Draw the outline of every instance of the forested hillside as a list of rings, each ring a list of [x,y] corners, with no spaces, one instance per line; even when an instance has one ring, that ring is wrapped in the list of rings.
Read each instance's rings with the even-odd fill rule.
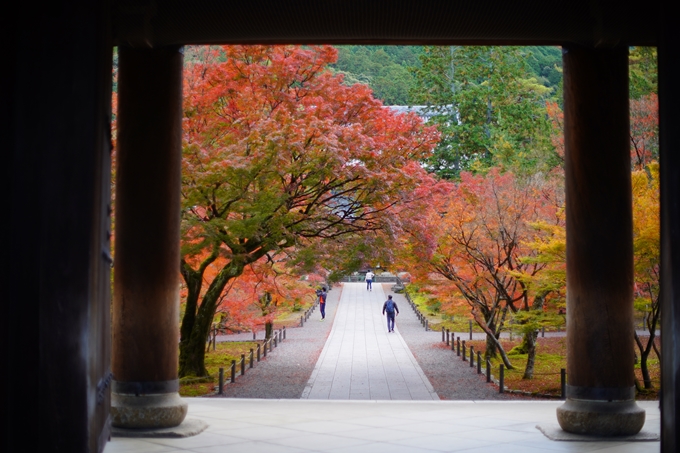
[[[345,75],[346,84],[363,83],[369,85],[373,90],[376,97],[388,105],[409,105],[409,93],[414,83],[414,77],[409,67],[419,66],[419,57],[423,51],[421,46],[338,46],[338,62],[331,67],[336,71]]]
[[[416,84],[414,73],[421,65],[420,57],[424,54],[423,46],[338,46],[339,55],[338,62],[332,66],[333,70],[345,75],[346,84],[353,84],[358,82],[367,84],[373,89],[375,96],[383,101],[387,105],[407,105],[416,103],[411,94]],[[522,53],[526,58],[526,62],[539,83],[551,89],[551,94],[556,97],[560,95],[560,83],[562,78],[561,67],[561,51],[559,47],[543,46],[539,47],[522,47]]]

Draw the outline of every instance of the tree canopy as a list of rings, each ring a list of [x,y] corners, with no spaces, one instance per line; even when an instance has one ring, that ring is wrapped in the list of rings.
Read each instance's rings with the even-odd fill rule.
[[[217,48],[203,48],[185,68],[183,173],[182,182],[182,254],[181,271],[187,286],[187,303],[181,328],[180,375],[204,375],[203,348],[219,300],[228,282],[242,274],[245,267],[284,249],[303,249],[314,240],[366,234],[372,231],[389,230],[392,219],[388,214],[392,206],[408,200],[423,171],[417,161],[427,158],[438,138],[437,130],[426,126],[415,114],[395,114],[372,96],[370,89],[363,85],[344,86],[342,76],[333,75],[327,68],[338,56],[333,47],[265,46],[224,46]],[[219,261],[221,265],[209,282],[205,278],[205,270]]]
[[[421,208],[407,232],[404,240],[409,251],[407,259],[417,279],[433,280],[439,278],[438,291],[444,304],[467,304],[476,322],[487,334],[487,354],[495,355],[497,350],[508,367],[512,366],[498,339],[513,317],[513,313],[535,311],[542,314],[548,295],[556,289],[535,283],[535,279],[546,269],[547,263],[539,259],[531,243],[548,237],[550,232],[533,226],[537,222],[558,226],[563,225],[563,217],[558,215],[564,199],[558,179],[538,177],[522,180],[510,173],[500,174],[498,169],[492,169],[487,175],[478,175],[462,172],[460,182],[439,181],[428,191],[431,195]],[[533,323],[528,331],[530,347],[535,346],[535,327]]]
[[[437,125],[443,137],[432,157],[426,161],[428,169],[445,178],[457,178],[461,171],[483,171],[495,165],[522,175],[540,171],[549,171],[559,160],[550,141],[550,126],[546,111],[546,102],[550,95],[550,89],[541,84],[528,67],[525,49],[516,47],[446,47],[437,46],[425,48],[420,58],[421,66],[414,70],[416,81],[412,94],[414,102],[426,105],[430,122]]]

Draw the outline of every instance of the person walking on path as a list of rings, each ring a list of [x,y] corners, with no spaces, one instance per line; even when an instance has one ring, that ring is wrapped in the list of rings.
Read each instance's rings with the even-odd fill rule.
[[[384,302],[382,312],[384,316],[387,312],[387,320],[388,332],[394,332],[395,316],[395,311],[397,315],[399,312],[397,305],[392,298],[392,295],[389,295],[387,300]]]
[[[319,321],[324,321],[325,317],[325,307],[327,296],[326,287],[322,287],[322,289],[321,290],[317,290],[317,295],[319,299],[320,310],[321,316],[321,320]]]
[[[366,274],[366,278],[367,289],[368,291],[372,291],[372,284],[375,274],[369,269],[367,273]]]

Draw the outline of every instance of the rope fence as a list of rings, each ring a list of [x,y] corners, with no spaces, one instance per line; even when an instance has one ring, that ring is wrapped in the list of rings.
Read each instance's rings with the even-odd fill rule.
[[[407,301],[413,310],[422,326],[424,327],[426,331],[429,331],[429,321],[426,316],[426,315],[421,312],[418,307],[413,301],[407,291],[403,291]],[[400,284],[400,279],[397,278],[397,283]]]
[[[456,353],[456,357],[461,357],[462,361],[469,363],[469,368],[475,370],[475,351],[473,345],[466,345],[466,340],[461,340],[460,336],[456,337],[456,333],[442,327],[442,342],[451,347],[451,351]],[[499,364],[498,379],[493,376],[491,372],[491,361],[487,358],[484,362],[485,366],[486,378],[486,383],[493,383],[499,387],[499,393],[507,393],[523,394],[551,398],[555,398],[556,395],[535,393],[518,390],[507,389],[505,386],[505,368],[504,364]],[[561,383],[561,390],[560,399],[565,400],[566,394],[566,369],[562,368],[559,373],[534,373],[534,375],[560,375]],[[476,371],[478,375],[483,374],[482,366],[483,360],[481,351],[476,351]],[[469,361],[467,351],[469,346]]]
[[[271,336],[262,342],[257,344],[256,349],[250,349],[248,354],[241,354],[240,360],[232,360],[229,368],[230,370],[229,383],[235,383],[237,376],[237,366],[240,372],[239,376],[244,376],[246,373],[246,369],[250,369],[254,368],[255,363],[259,363],[263,359],[267,357],[268,352],[271,353],[273,349],[278,347],[286,338],[286,326],[273,331]],[[219,367],[219,381],[216,389],[218,395],[224,395],[225,378],[224,367]],[[318,304],[318,300],[309,308],[304,313],[301,317],[299,327],[303,327],[305,322],[306,323]],[[216,329],[214,328],[212,334],[208,340],[208,349],[212,343],[214,351],[216,340]],[[253,339],[256,340],[256,331],[253,330]]]

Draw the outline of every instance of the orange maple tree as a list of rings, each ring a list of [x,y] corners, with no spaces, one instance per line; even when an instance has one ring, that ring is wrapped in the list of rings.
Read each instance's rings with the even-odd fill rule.
[[[632,166],[634,170],[642,170],[654,161],[658,161],[659,157],[658,118],[658,97],[655,92],[637,99],[630,99],[630,133]]]
[[[633,234],[635,283],[634,287],[635,303],[635,309],[644,314],[645,328],[650,336],[641,337],[635,331],[635,341],[640,353],[640,367],[644,388],[650,390],[653,386],[648,365],[648,359],[652,350],[660,361],[661,356],[655,341],[657,329],[660,323],[660,222],[659,165],[655,162],[651,162],[646,169],[634,171],[632,175],[633,203]]]
[[[421,229],[409,236],[413,256],[426,265],[426,269],[444,278],[448,285],[441,285],[440,294],[450,292],[450,300],[467,303],[476,322],[487,334],[487,354],[499,353],[506,366],[513,368],[499,340],[500,334],[514,313],[521,311],[543,311],[549,290],[533,285],[531,278],[547,267],[544,262],[526,259],[536,254],[528,244],[546,233],[532,226],[537,221],[557,223],[562,220],[558,214],[562,202],[558,186],[551,181],[536,177],[522,182],[509,173],[501,174],[493,168],[487,175],[462,174],[459,183],[437,183],[438,190],[432,190],[433,199],[427,203],[429,208],[420,217]],[[532,375],[536,336],[534,327],[525,332],[525,342],[530,358],[525,374]]]
[[[180,359],[180,376],[205,376],[204,347],[218,303],[229,283],[243,274],[247,266],[286,249],[303,250],[310,242],[388,229],[393,217],[387,214],[396,205],[407,200],[424,172],[417,162],[430,153],[438,138],[437,130],[424,126],[421,119],[412,114],[397,114],[382,106],[364,85],[345,86],[341,77],[332,75],[326,67],[337,59],[337,52],[333,47],[265,46],[224,46],[201,49],[185,69],[182,236],[183,240],[181,270],[187,289],[186,307],[181,326]],[[213,278],[205,279],[205,271],[219,259],[223,259]]]

